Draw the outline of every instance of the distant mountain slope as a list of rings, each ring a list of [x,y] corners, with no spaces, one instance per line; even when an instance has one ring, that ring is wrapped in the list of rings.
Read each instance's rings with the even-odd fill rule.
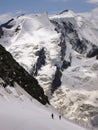
[[[38,83],[36,79],[31,76],[14,60],[10,53],[5,50],[4,47],[3,48],[0,44],[0,79],[1,77],[4,81],[4,82],[3,86],[6,87],[7,85],[14,86],[15,81],[18,84],[33,97],[39,101],[44,104],[49,103],[48,100],[47,96],[44,95],[44,91],[43,90]]]
[[[34,76],[39,82],[39,83],[43,88],[46,95],[48,96],[51,103],[54,106],[64,115],[70,119],[82,123],[80,124],[85,124],[91,120],[95,119],[96,115],[98,112],[98,104],[97,100],[98,86],[97,87],[98,81],[98,27],[96,27],[96,24],[92,23],[82,16],[75,13],[69,10],[65,10],[59,14],[50,16],[48,18],[48,14],[24,15],[22,15],[11,20],[1,26],[1,35],[0,42],[13,56],[19,63],[22,66],[29,72],[29,74]],[[92,126],[94,124],[91,122]]]

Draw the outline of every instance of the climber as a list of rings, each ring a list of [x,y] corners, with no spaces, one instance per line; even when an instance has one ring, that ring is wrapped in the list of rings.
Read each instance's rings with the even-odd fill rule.
[[[59,115],[59,119],[61,120],[61,115]]]
[[[54,116],[52,112],[51,116],[53,120],[54,118]]]

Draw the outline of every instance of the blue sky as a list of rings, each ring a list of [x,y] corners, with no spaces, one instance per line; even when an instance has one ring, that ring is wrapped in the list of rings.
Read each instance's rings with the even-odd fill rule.
[[[75,12],[88,12],[92,10],[93,9],[98,7],[98,0],[0,0],[0,14],[1,14],[9,12],[13,13],[16,12],[20,11],[18,12],[33,13],[42,13],[47,11],[47,12],[51,14],[52,13],[57,13],[65,9],[69,9]]]

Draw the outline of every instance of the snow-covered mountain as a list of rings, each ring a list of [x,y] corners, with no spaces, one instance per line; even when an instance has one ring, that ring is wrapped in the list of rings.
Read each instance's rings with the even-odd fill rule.
[[[98,83],[98,37],[97,39],[98,33],[98,27],[93,23],[88,20],[82,16],[74,13],[74,12],[68,10],[64,10],[64,11],[56,15],[47,16],[48,14],[24,15],[19,16],[12,19],[6,23],[0,26],[0,42],[13,56],[19,63],[22,66],[32,75],[38,80],[40,85],[42,86],[52,105],[58,109],[62,114],[71,119],[82,124],[87,124],[89,121],[93,126],[97,126],[98,124],[96,121],[98,116],[98,95],[97,97],[98,89],[97,85]]]

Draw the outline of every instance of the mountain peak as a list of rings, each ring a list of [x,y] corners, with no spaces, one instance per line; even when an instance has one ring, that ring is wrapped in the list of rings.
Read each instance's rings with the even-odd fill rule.
[[[62,11],[58,14],[62,14],[66,12],[70,12],[68,11],[70,10],[66,9]]]
[[[72,11],[67,9],[65,10],[64,10],[57,14],[52,16],[51,18],[64,18],[69,17],[67,18],[75,17],[75,13]]]
[[[69,15],[67,14],[72,15],[72,18],[75,14],[73,11],[66,9],[62,11],[58,14],[61,15]]]

